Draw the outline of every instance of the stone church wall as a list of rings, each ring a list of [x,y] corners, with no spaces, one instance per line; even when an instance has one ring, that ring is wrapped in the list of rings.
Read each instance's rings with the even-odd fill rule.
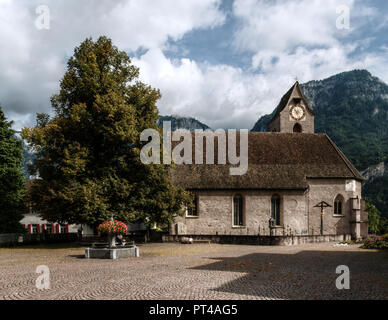
[[[307,218],[308,214],[307,197],[303,191],[276,192],[262,191],[201,191],[196,193],[198,196],[198,205],[199,203],[198,217],[177,217],[171,229],[171,234],[185,234],[198,235],[202,234],[211,235],[269,235],[269,220],[271,216],[271,198],[275,193],[281,197],[281,223],[284,228],[276,228],[275,234],[280,235],[303,234],[307,234]],[[244,227],[233,227],[233,198],[235,194],[243,195],[244,217]]]
[[[281,197],[281,227],[277,227],[274,231],[274,235],[280,236],[285,235],[320,235],[320,208],[313,207],[323,200],[333,206],[337,195],[342,195],[344,199],[344,216],[334,216],[334,207],[325,209],[324,222],[324,235],[349,235],[354,233],[351,222],[352,216],[351,198],[361,197],[361,183],[354,181],[354,185],[349,187],[349,181],[342,179],[308,179],[309,187],[308,191],[281,191],[277,192],[265,191],[197,191],[198,201],[198,217],[177,217],[170,230],[170,235],[211,235],[218,236],[227,235],[231,236],[236,235],[260,235],[265,236],[270,234],[269,221],[271,214],[271,198],[275,193]],[[244,227],[233,227],[233,197],[238,194],[243,196],[244,216]]]
[[[354,233],[351,222],[354,220],[352,210],[351,198],[361,198],[361,183],[354,180],[336,179],[329,180],[325,179],[310,179],[308,182],[310,187],[309,198],[309,218],[310,234],[320,234],[320,214],[321,209],[313,207],[323,200],[333,206],[337,195],[342,195],[344,199],[344,212],[343,216],[338,216],[334,215],[334,207],[324,209],[323,229],[325,234],[350,234]]]

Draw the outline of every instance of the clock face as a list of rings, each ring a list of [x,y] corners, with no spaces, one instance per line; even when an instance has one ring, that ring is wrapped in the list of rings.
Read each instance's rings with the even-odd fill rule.
[[[293,119],[298,121],[299,120],[303,119],[305,116],[305,109],[300,105],[295,105],[297,106],[293,106],[290,111],[290,114]]]

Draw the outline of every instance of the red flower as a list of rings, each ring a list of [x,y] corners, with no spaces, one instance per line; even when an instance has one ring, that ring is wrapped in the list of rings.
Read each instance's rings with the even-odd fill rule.
[[[102,233],[113,234],[124,234],[127,232],[127,228],[126,224],[120,221],[114,220],[112,221],[106,221],[99,225],[97,229],[98,229],[98,231]]]

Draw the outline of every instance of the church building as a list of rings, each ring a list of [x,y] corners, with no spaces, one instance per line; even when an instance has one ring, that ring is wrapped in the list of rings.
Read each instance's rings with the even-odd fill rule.
[[[278,244],[282,244],[357,239],[367,235],[368,223],[361,192],[362,176],[335,144],[326,134],[316,133],[314,127],[314,112],[310,107],[297,81],[281,100],[268,127],[268,132],[250,132],[248,136],[248,169],[245,175],[229,175],[229,165],[206,164],[190,164],[178,165],[170,170],[170,176],[174,184],[190,191],[195,195],[195,209],[186,211],[184,216],[176,218],[170,226],[170,238],[191,237],[195,239],[207,239],[217,241],[240,241],[237,239],[248,239],[257,243],[264,243],[269,239],[278,239]]]

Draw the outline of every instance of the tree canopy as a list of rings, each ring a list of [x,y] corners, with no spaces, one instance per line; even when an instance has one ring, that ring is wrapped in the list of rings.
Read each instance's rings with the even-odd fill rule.
[[[25,210],[24,200],[25,188],[25,182],[21,167],[22,159],[22,141],[15,137],[15,132],[12,128],[12,122],[8,122],[0,106],[0,233],[11,233],[21,231],[21,226],[19,222],[22,218],[22,215]]]
[[[164,223],[171,220],[176,214],[181,214],[183,205],[190,202],[191,196],[185,191],[172,185],[168,176],[168,167],[164,165],[145,165],[140,162],[140,151],[145,142],[140,142],[140,134],[145,128],[157,129],[158,111],[156,103],[161,96],[159,90],[154,89],[138,80],[139,70],[132,64],[128,55],[120,50],[107,37],[101,37],[96,41],[87,39],[77,47],[68,62],[67,71],[60,83],[60,92],[50,98],[55,115],[51,118],[45,114],[38,114],[36,127],[23,129],[22,135],[36,151],[36,159],[32,170],[38,171],[40,178],[32,186],[29,198],[35,209],[48,221],[75,223],[83,223],[95,225],[111,217],[128,222],[145,221]]]

